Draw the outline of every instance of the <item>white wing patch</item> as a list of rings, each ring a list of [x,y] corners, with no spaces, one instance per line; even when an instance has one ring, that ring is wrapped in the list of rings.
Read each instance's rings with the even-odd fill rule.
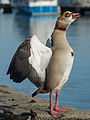
[[[41,81],[44,81],[45,77],[45,70],[47,66],[52,55],[52,53],[51,49],[43,45],[39,40],[35,34],[31,39],[30,43],[31,49],[30,47],[31,56],[29,58],[29,62],[36,71],[39,76],[41,79]]]

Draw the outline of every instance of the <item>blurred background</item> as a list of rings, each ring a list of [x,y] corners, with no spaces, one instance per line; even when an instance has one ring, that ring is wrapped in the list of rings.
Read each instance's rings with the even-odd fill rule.
[[[27,79],[22,82],[23,83],[17,84],[15,83],[11,80],[9,78],[6,74],[8,68],[13,55],[20,44],[30,36],[34,35],[35,34],[39,37],[40,41],[44,44],[46,44],[46,40],[50,37],[53,31],[57,17],[63,13],[63,12],[68,10],[74,12],[79,12],[81,13],[81,17],[79,18],[68,28],[67,33],[67,38],[69,43],[73,49],[75,53],[75,58],[71,74],[68,81],[63,87],[60,92],[59,101],[59,105],[66,106],[70,106],[74,107],[79,110],[90,110],[90,0],[0,0],[0,85],[6,85],[19,91],[28,94],[32,94],[37,88]],[[43,95],[39,95],[37,96],[43,98],[47,99],[49,98],[49,94],[45,94]],[[53,102],[55,98],[55,97],[53,97]],[[55,92],[54,91],[54,96],[55,96]]]

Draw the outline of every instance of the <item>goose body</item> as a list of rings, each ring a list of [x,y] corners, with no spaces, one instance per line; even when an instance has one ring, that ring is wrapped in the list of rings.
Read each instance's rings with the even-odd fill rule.
[[[33,83],[35,84],[38,89],[38,90],[33,93],[32,95],[33,97],[38,94],[41,93],[46,93],[50,92],[50,112],[53,116],[57,116],[58,114],[59,113],[53,110],[52,101],[52,92],[57,89],[56,94],[55,110],[63,112],[67,112],[58,107],[58,99],[59,91],[67,80],[68,80],[73,63],[74,57],[74,53],[68,42],[66,38],[66,31],[68,27],[76,18],[80,17],[80,14],[78,13],[74,13],[67,11],[61,16],[57,19],[54,30],[51,37],[51,48],[50,48],[46,46],[41,43],[36,35],[34,35],[23,42],[18,48],[11,61],[10,65],[8,69],[7,74],[10,74],[10,80],[11,78],[14,82],[19,83],[26,79],[27,78]]]
[[[60,89],[68,79],[72,66],[73,62],[74,56],[72,56],[73,51],[66,39],[66,33],[62,31],[56,30],[53,32],[52,39],[53,43],[52,52],[53,54],[51,58],[47,68],[46,71],[47,71],[46,73],[46,77],[44,87],[44,89],[49,90],[53,90]]]

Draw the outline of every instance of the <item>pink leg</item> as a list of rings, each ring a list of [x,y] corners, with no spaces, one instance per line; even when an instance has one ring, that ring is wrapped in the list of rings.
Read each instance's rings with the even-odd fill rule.
[[[58,100],[59,92],[59,88],[56,92],[56,101],[54,106],[55,108],[55,110],[62,112],[66,112],[66,110],[64,110],[58,107]]]
[[[52,99],[52,92],[50,92],[50,112],[53,116],[57,116],[58,114],[58,112],[56,112],[53,110]]]

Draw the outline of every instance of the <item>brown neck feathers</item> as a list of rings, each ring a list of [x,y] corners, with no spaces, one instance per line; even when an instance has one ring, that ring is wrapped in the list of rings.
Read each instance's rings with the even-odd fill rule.
[[[54,30],[59,30],[66,31],[66,30],[68,26],[65,22],[64,22],[62,17],[59,17],[56,22],[56,24]]]
[[[59,28],[55,27],[54,30],[57,30],[66,31],[66,28]]]

